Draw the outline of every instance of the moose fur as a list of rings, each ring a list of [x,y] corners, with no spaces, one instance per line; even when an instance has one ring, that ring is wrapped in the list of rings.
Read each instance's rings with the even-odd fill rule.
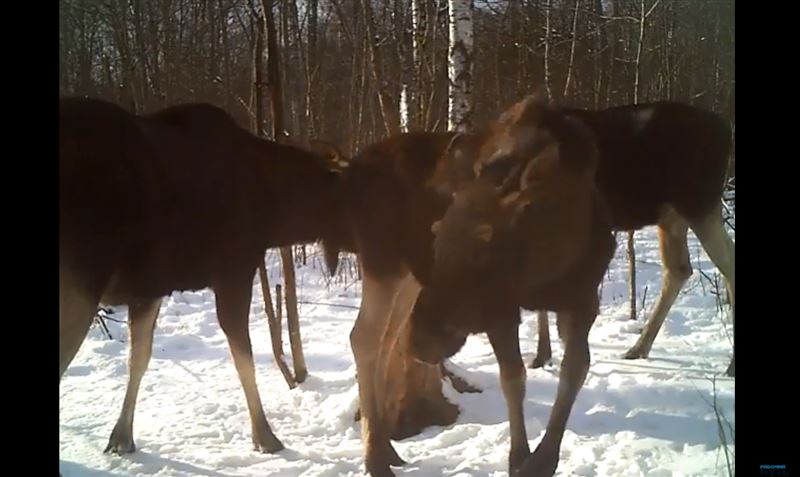
[[[663,284],[659,297],[638,341],[623,357],[629,359],[646,358],[675,300],[692,273],[687,242],[688,229],[692,230],[713,262],[725,279],[734,317],[735,313],[735,259],[734,244],[725,231],[721,210],[721,200],[727,175],[733,135],[727,123],[714,113],[686,104],[671,102],[656,102],[644,104],[622,106],[596,111],[561,107],[563,112],[584,122],[591,130],[596,140],[599,154],[596,177],[597,186],[608,202],[613,230],[630,231],[657,224],[662,258]],[[537,355],[530,367],[540,367],[552,358],[546,312],[540,312],[538,318],[539,337]],[[726,374],[735,375],[735,358],[732,358]]]
[[[130,349],[129,381],[121,413],[105,451],[120,453],[134,452],[133,419],[139,385],[150,359],[155,325],[162,297],[176,290],[194,290],[209,287],[214,290],[218,320],[228,342],[248,406],[255,449],[272,453],[284,448],[266,421],[256,383],[248,323],[254,273],[267,248],[314,241],[329,234],[337,222],[339,171],[329,157],[259,138],[239,127],[225,111],[207,104],[178,105],[146,116],[136,116],[112,104],[96,99],[69,98],[60,100],[59,139],[59,297],[60,371],[62,376],[86,336],[99,303],[129,306]]]
[[[436,174],[453,134],[416,132],[397,135],[368,146],[351,159],[342,179],[343,201],[340,234],[329,239],[328,267],[335,267],[338,249],[357,253],[362,271],[362,301],[350,338],[357,370],[361,422],[367,472],[374,477],[394,476],[390,467],[404,464],[389,441],[395,431],[407,435],[418,432],[423,424],[452,422],[457,411],[440,396],[433,396],[434,402],[427,402],[424,396],[409,396],[403,410],[386,406],[387,396],[398,386],[416,387],[414,383],[405,384],[400,382],[411,374],[416,382],[433,383],[441,394],[441,373],[439,367],[428,367],[406,360],[396,345],[421,284],[427,282],[433,260],[431,224],[442,215],[450,202],[450,196]],[[408,368],[417,366],[412,373]]]
[[[599,311],[598,287],[616,249],[605,201],[594,184],[597,156],[592,135],[583,124],[546,105],[536,94],[511,107],[488,130],[454,140],[451,180],[456,197],[440,222],[435,224],[435,260],[429,283],[421,290],[411,316],[408,348],[414,357],[433,365],[459,351],[469,334],[487,333],[499,365],[501,384],[508,406],[511,435],[509,466],[511,475],[552,476],[558,464],[559,451],[568,416],[589,368],[588,333]],[[558,392],[545,435],[534,453],[530,454],[524,420],[525,369],[519,347],[520,306],[530,310],[543,309],[557,312],[559,332],[566,345]]]

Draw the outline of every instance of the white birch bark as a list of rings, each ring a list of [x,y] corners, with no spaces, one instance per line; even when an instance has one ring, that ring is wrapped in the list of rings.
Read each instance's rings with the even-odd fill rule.
[[[449,59],[448,63],[449,91],[449,119],[448,126],[450,130],[465,131],[471,127],[472,113],[472,61],[473,39],[473,0],[449,0]]]
[[[405,83],[402,88],[401,93],[399,105],[400,121],[400,128],[402,132],[408,132],[409,116],[409,101],[408,95],[409,89],[407,83]]]

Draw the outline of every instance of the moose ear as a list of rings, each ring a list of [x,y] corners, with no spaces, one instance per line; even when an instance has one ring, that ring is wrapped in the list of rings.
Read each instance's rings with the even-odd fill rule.
[[[557,143],[551,143],[532,159],[528,163],[520,175],[520,191],[524,192],[534,187],[537,181],[545,180],[555,172],[559,166],[560,152],[559,147]]]
[[[498,123],[507,127],[515,125],[518,126],[538,126],[540,123],[548,106],[546,96],[540,88],[513,105],[499,116]]]
[[[473,232],[475,237],[476,238],[486,243],[490,242],[493,235],[493,227],[488,224],[483,224],[476,226]]]
[[[322,140],[317,140],[316,139],[308,141],[312,151],[327,157],[336,165],[343,168],[348,166],[348,162],[346,157],[336,145]]]
[[[508,216],[513,223],[524,209],[532,202],[537,188],[541,184],[548,181],[548,178],[558,166],[557,162],[559,159],[559,147],[555,144],[548,146],[539,154],[534,158],[528,162],[520,176],[519,188],[504,196],[500,199],[499,206],[506,216]]]
[[[540,124],[543,118],[545,112],[548,107],[548,104],[546,96],[540,89],[531,94],[521,101],[518,115],[515,119],[515,123],[519,125],[529,125],[536,126]]]

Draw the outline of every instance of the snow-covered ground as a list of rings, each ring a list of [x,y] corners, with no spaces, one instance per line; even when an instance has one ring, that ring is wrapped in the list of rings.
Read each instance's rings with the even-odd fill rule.
[[[348,275],[325,279],[319,256],[311,255],[307,266],[298,268],[298,289],[300,304],[302,338],[310,377],[290,392],[273,361],[259,283],[255,280],[251,324],[259,387],[269,422],[287,449],[276,455],[261,455],[251,450],[249,416],[223,334],[216,323],[213,296],[209,291],[175,293],[164,301],[155,337],[153,357],[142,384],[133,428],[138,452],[123,457],[102,453],[122,404],[127,377],[127,327],[122,323],[108,322],[114,340],[107,340],[95,325],[60,385],[60,466],[63,477],[92,476],[321,476],[364,476],[359,426],[352,421],[358,403],[355,369],[348,338],[357,310],[342,305],[359,306],[360,283]],[[729,475],[713,404],[712,379],[716,379],[716,406],[734,429],[734,380],[723,376],[731,351],[728,308],[719,313],[708,282],[699,271],[713,277],[716,271],[692,234],[689,247],[695,272],[671,311],[648,360],[624,361],[619,358],[635,341],[643,321],[629,321],[623,234],[619,236],[618,252],[603,288],[603,308],[590,335],[592,363],[587,381],[576,402],[565,433],[557,476],[700,476]],[[453,359],[462,374],[485,390],[477,395],[444,390],[463,410],[456,424],[445,428],[433,427],[394,446],[409,465],[394,471],[399,476],[506,476],[509,433],[497,366],[485,336],[473,336]],[[541,438],[555,394],[562,349],[551,317],[555,368],[528,371],[525,416],[532,449]],[[637,232],[638,283],[640,300],[645,292],[646,312],[651,311],[660,288],[660,263],[655,228]],[[526,363],[532,358],[536,343],[534,315],[525,312],[521,344]],[[281,281],[277,252],[268,254],[271,284]],[[727,435],[731,459],[736,447]],[[113,317],[125,320],[124,308]],[[290,353],[284,328],[285,352]]]

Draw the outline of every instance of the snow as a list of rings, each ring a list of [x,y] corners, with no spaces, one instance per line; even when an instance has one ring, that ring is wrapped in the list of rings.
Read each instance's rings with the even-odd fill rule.
[[[164,300],[154,342],[153,356],[139,394],[134,427],[137,453],[124,456],[102,454],[119,412],[127,383],[127,328],[123,323],[107,322],[114,340],[106,339],[95,325],[60,384],[60,469],[63,477],[91,476],[277,476],[329,477],[365,475],[359,426],[353,422],[358,393],[348,336],[359,306],[360,284],[353,275],[350,256],[343,263],[345,271],[333,279],[324,277],[321,257],[315,253],[297,271],[301,329],[309,378],[290,392],[273,360],[257,276],[254,284],[251,329],[259,388],[270,425],[288,449],[274,455],[252,452],[249,420],[244,396],[228,352],[226,340],[216,322],[213,295],[207,290],[174,294]],[[623,235],[603,289],[602,312],[590,334],[592,365],[585,384],[576,401],[564,437],[558,471],[559,476],[699,476],[728,475],[713,400],[728,422],[723,429],[735,429],[734,380],[723,376],[731,355],[729,310],[718,311],[708,282],[698,270],[712,277],[717,271],[690,233],[690,251],[695,272],[674,305],[647,360],[626,361],[619,358],[636,340],[643,321],[629,321]],[[484,391],[479,394],[460,394],[445,385],[444,393],[463,410],[455,425],[431,428],[394,446],[409,465],[393,470],[399,476],[506,477],[510,431],[496,363],[486,336],[471,336],[451,366]],[[535,448],[544,430],[555,395],[562,349],[552,317],[553,367],[528,371],[525,407],[526,424],[531,447]],[[660,259],[654,227],[637,232],[637,283],[640,298],[647,287],[645,316],[652,309],[660,288]],[[521,347],[527,364],[532,359],[536,345],[534,314],[524,313]],[[268,256],[270,283],[282,281],[277,251]],[[291,368],[288,334],[284,326],[284,348]],[[126,310],[121,307],[113,317],[124,322]],[[730,434],[726,434],[732,460],[735,449]]]

